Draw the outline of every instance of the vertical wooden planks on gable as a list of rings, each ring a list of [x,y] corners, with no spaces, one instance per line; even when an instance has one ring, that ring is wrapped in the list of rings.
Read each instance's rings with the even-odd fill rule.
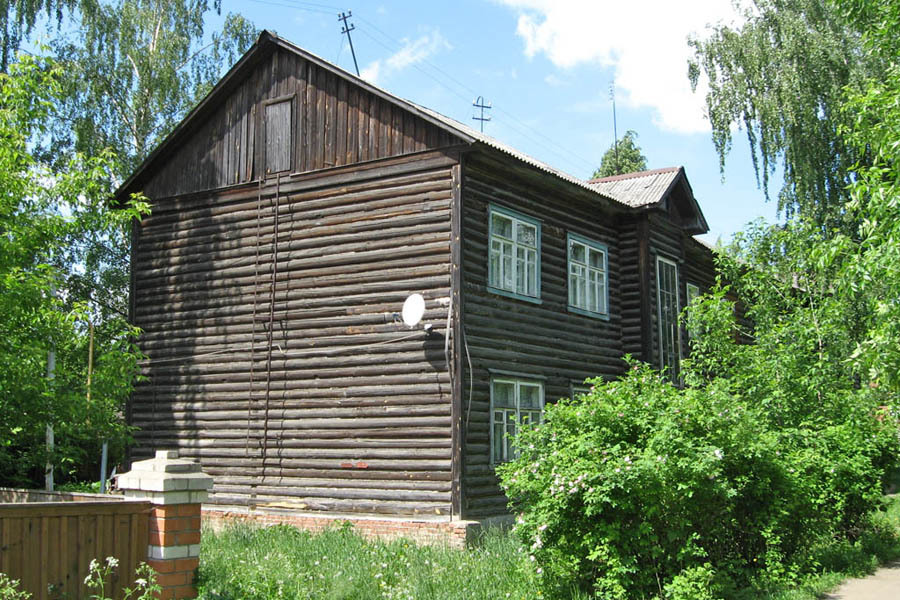
[[[326,88],[327,92],[326,97],[325,134],[325,151],[323,167],[330,167],[335,166],[335,154],[337,102],[337,77],[326,71]]]
[[[360,91],[358,87],[354,85],[348,85],[347,120],[347,138],[346,145],[345,164],[353,164],[359,161],[359,147],[357,143],[360,119],[359,102]]]
[[[347,129],[348,102],[347,104],[348,86],[347,82],[344,78],[339,78],[337,84],[336,118],[335,131],[334,166],[346,165],[347,143],[348,134]]]
[[[307,120],[307,101],[308,65],[307,61],[298,58],[295,65],[297,81],[296,96],[295,102],[294,135],[295,152],[294,157],[294,171],[301,172],[305,170],[308,149],[306,132]]]
[[[327,72],[323,69],[317,66],[316,71],[316,87],[317,97],[315,111],[316,111],[315,144],[316,159],[312,169],[319,169],[324,168],[326,157],[325,144],[326,98],[327,92],[325,88],[327,84]]]

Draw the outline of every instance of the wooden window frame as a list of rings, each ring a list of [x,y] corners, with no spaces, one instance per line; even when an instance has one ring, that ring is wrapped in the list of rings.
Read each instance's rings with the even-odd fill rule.
[[[572,233],[567,234],[567,285],[568,311],[573,313],[609,321],[609,288],[608,265],[608,246],[600,242]],[[573,303],[573,263],[583,268],[584,272],[582,278],[585,289],[589,283],[590,273],[597,272],[602,273],[602,281],[603,289],[602,296],[603,310],[593,310],[588,307]],[[572,256],[573,244],[584,246],[585,250],[585,263],[579,263],[575,262]],[[589,255],[591,251],[600,252],[603,257],[603,268],[599,269],[590,266]]]
[[[664,370],[669,368],[667,375],[672,381],[677,381],[679,376],[680,364],[682,357],[682,341],[680,321],[679,272],[678,263],[674,260],[669,259],[662,256],[656,256],[657,316],[659,369]],[[664,329],[663,292],[661,277],[661,265],[666,265],[672,268],[674,272],[674,290],[664,292],[674,294],[674,304],[675,308],[670,317],[675,321],[669,325],[676,337],[672,340],[674,348],[674,361],[668,361],[664,355]]]
[[[543,412],[545,404],[545,389],[543,380],[509,376],[492,376],[490,382],[489,452],[491,465],[501,464],[515,458],[515,451],[507,437],[508,435],[507,428],[510,423],[513,427],[513,434],[518,433],[522,418],[521,396],[520,391],[522,386],[530,386],[538,388],[540,409],[536,410],[527,408],[523,409],[528,413],[539,413],[539,421],[543,420]],[[514,385],[514,407],[505,406],[501,407],[496,406],[495,395],[495,386],[499,383]],[[495,450],[495,443],[498,433],[494,430],[498,424],[503,429],[503,439],[501,443],[499,458]],[[496,417],[497,412],[502,413],[502,421],[498,423]],[[511,423],[507,420],[509,416],[513,416]]]
[[[487,290],[496,294],[537,304],[541,304],[541,221],[537,219],[507,208],[491,204],[488,208],[487,281]],[[495,280],[492,256],[495,237],[499,242],[510,245],[512,251],[510,263],[513,269],[512,282],[512,289],[491,284]],[[534,296],[520,292],[515,282],[517,278],[518,270],[516,257],[520,248],[534,251]],[[507,238],[494,233],[493,224],[495,213],[513,221],[513,229],[512,238]],[[535,246],[531,247],[516,240],[516,231],[520,223],[535,228]],[[502,262],[502,254],[499,263]],[[526,272],[526,283],[528,275]]]

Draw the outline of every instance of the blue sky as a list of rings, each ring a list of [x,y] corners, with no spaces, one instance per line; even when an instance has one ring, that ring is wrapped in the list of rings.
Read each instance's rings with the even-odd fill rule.
[[[727,240],[750,220],[761,217],[774,222],[777,208],[758,191],[743,131],[735,133],[735,145],[727,161],[724,183],[703,112],[703,95],[691,93],[687,81],[688,33],[702,33],[708,23],[734,20],[730,0],[693,0],[689,3],[652,0],[632,0],[628,2],[548,0],[381,1],[343,5],[329,1],[263,0],[223,1],[223,12],[239,11],[255,23],[352,72],[353,60],[336,13],[352,10],[353,42],[362,77],[385,89],[475,127],[472,102],[479,94],[494,105],[484,132],[579,178],[588,178],[614,139],[610,85],[615,80],[618,135],[631,128],[636,131],[650,168],[683,165],[711,228],[707,241]]]

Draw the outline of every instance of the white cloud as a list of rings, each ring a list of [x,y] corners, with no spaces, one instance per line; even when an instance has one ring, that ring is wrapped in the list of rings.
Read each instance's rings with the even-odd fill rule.
[[[596,0],[498,0],[518,12],[517,34],[524,40],[527,57],[543,54],[558,67],[567,69],[587,62],[614,68],[618,103],[635,107],[649,107],[655,111],[655,125],[683,134],[709,131],[709,125],[704,116],[705,87],[702,81],[696,94],[691,92],[687,76],[687,60],[692,56],[686,40],[691,33],[702,34],[707,24],[734,21],[736,14],[730,0],[693,0],[689,3],[666,0],[632,0],[625,2],[600,2]]]
[[[377,59],[364,68],[361,73],[362,78],[372,83],[377,83],[380,77],[384,77],[426,60],[431,56],[443,50],[453,49],[451,45],[441,34],[438,30],[434,30],[414,40],[405,39],[401,41],[403,45],[399,51],[385,59]]]

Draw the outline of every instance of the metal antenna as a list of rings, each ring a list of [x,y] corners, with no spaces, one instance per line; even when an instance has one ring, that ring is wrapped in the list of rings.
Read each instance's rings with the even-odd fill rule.
[[[476,108],[480,109],[480,116],[473,115],[472,119],[480,122],[480,129],[483,134],[484,123],[491,120],[491,116],[485,117],[485,109],[491,110],[492,105],[489,101],[486,105],[483,96],[478,96],[473,102],[472,106]]]
[[[351,23],[348,27],[347,21],[352,15],[352,11],[348,11],[345,15],[342,11],[338,18],[339,21],[343,21],[343,27],[341,33],[347,35],[352,55],[357,76],[359,76],[359,70],[350,32],[355,29],[354,25]]]
[[[614,153],[616,166],[615,170],[617,175],[621,174],[621,171],[618,153],[617,123],[616,119],[615,96],[615,84],[614,80],[610,84],[610,96],[612,101],[614,128]]]

